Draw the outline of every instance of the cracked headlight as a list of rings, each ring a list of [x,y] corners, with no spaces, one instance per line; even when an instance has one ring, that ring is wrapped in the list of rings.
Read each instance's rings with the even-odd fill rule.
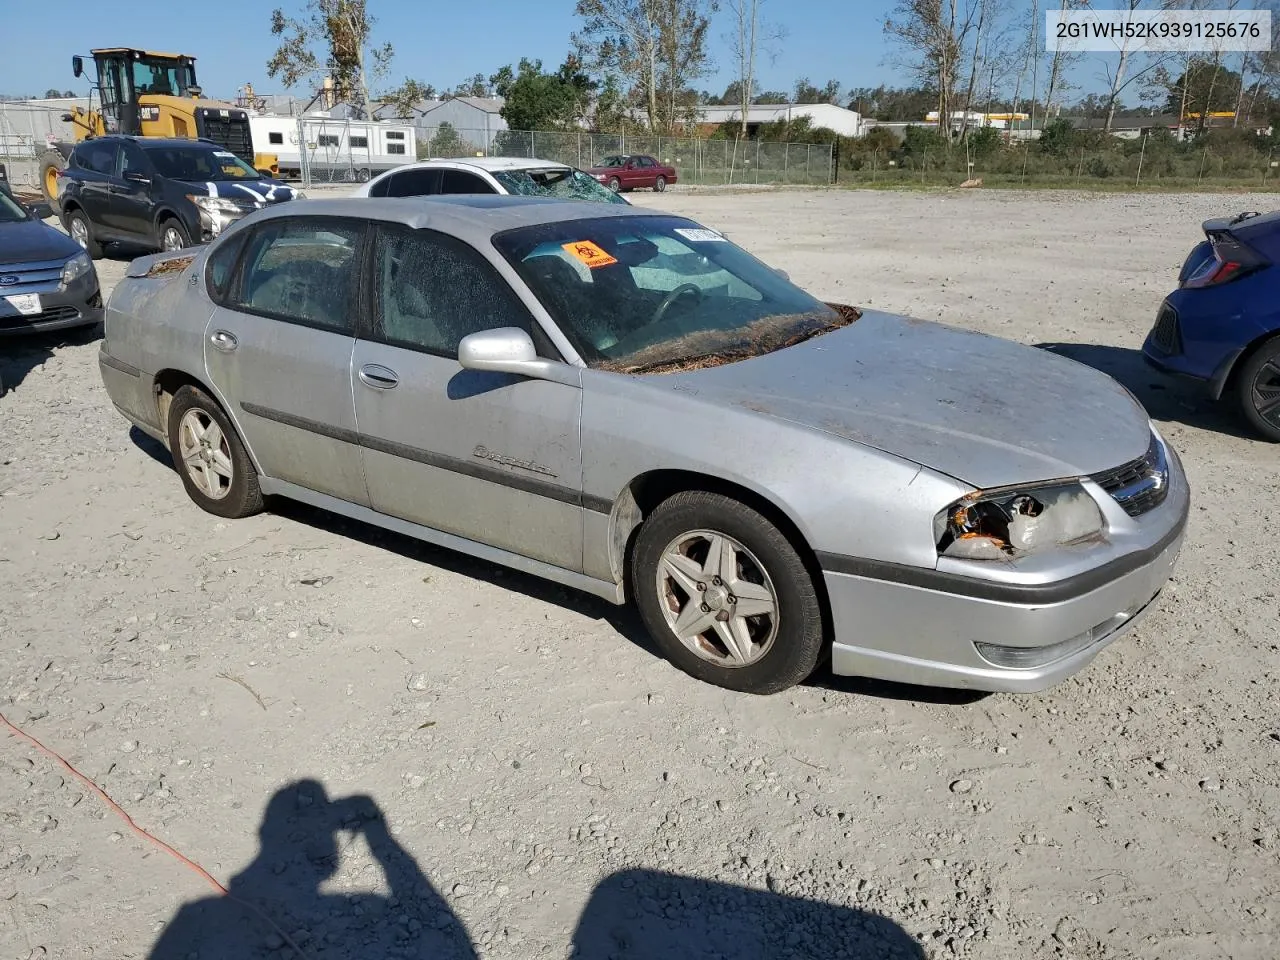
[[[934,517],[934,532],[939,556],[978,560],[1009,559],[1055,546],[1075,543],[1097,536],[1104,529],[1104,519],[1095,501],[1078,482],[977,491],[957,501]]]
[[[81,252],[65,262],[61,272],[61,282],[63,286],[69,285],[79,278],[93,271],[93,261],[86,252]]]

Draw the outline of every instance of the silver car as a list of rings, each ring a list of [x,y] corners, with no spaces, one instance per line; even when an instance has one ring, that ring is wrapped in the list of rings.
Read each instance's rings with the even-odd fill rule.
[[[828,654],[835,673],[979,690],[1036,691],[1078,671],[1147,612],[1169,577],[1183,539],[1190,492],[1178,458],[1131,395],[1108,376],[1049,353],[959,329],[819,301],[715,231],[685,218],[632,207],[530,198],[325,199],[252,213],[207,248],[137,259],[108,302],[100,370],[112,402],[127,419],[168,446],[191,499],[213,515],[241,518],[262,509],[264,494],[286,496],[622,602],[633,601],[661,650],[689,675],[736,690],[770,694],[804,680]]]

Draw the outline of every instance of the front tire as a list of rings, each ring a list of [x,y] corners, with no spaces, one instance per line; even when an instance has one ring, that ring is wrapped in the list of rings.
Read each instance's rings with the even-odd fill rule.
[[[672,496],[655,509],[639,529],[631,564],[632,591],[647,629],[669,661],[693,677],[724,688],[755,694],[778,693],[806,679],[815,669],[824,647],[822,606],[810,573],[791,541],[762,514],[729,497],[701,491],[687,491]]]
[[[166,253],[177,251],[192,245],[189,233],[180,221],[172,216],[160,222],[158,233],[158,242],[160,251]]]
[[[608,188],[613,192],[618,194],[621,190],[621,183],[619,178],[613,177],[608,182]]]
[[[177,390],[170,405],[168,431],[169,445],[174,464],[191,499],[205,511],[223,518],[237,519],[254,515],[262,510],[263,499],[256,471],[233,426],[217,402],[197,386],[186,385]]]
[[[1240,371],[1238,383],[1238,401],[1245,418],[1263,437],[1274,442],[1280,442],[1280,335],[1264,342],[1250,354]]]

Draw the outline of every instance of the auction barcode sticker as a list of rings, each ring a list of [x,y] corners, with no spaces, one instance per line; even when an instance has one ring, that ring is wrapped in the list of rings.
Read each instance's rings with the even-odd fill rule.
[[[1046,11],[1046,50],[1053,52],[1266,52],[1273,49],[1271,10],[1208,9],[1204,10],[1136,10],[1118,9],[1060,10]]]

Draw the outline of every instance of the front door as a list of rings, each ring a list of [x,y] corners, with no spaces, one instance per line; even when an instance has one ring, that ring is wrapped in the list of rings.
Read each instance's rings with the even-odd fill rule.
[[[246,441],[265,475],[364,506],[368,505],[351,392],[351,370],[364,224],[358,221],[312,217],[268,219],[248,237],[238,276],[210,319],[205,338],[205,358],[212,383],[239,424]]]
[[[578,572],[582,567],[581,455],[580,438],[581,390],[577,387],[461,368],[456,358],[459,340],[471,333],[512,325],[534,332],[534,321],[502,277],[476,251],[452,237],[385,224],[375,229],[371,326],[356,343],[353,365],[355,405],[371,502],[377,511]],[[547,344],[541,351],[551,357],[555,349]]]

